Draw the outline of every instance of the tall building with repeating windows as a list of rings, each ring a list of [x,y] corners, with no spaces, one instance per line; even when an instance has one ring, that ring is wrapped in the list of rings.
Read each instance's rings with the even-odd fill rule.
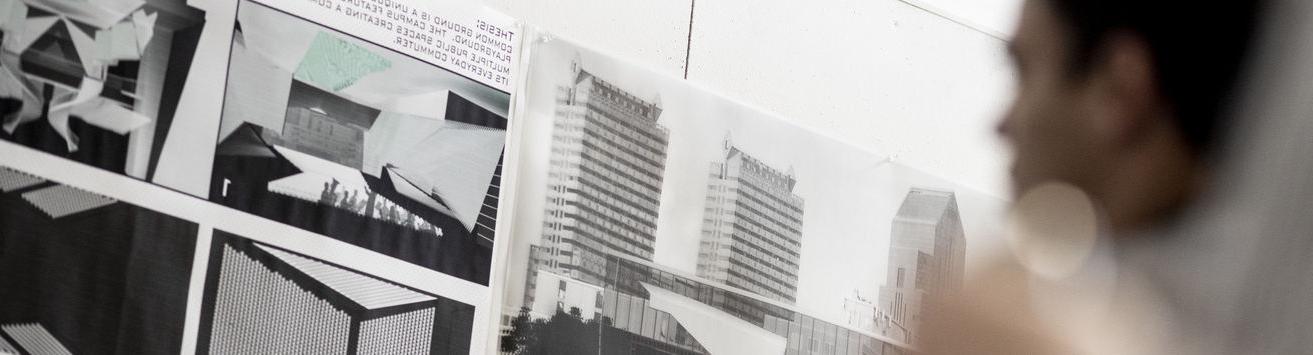
[[[606,254],[625,254],[648,260],[653,258],[656,227],[669,132],[658,121],[662,111],[659,97],[640,98],[584,70],[577,59],[572,65],[574,77],[570,84],[559,88],[549,167],[543,235],[538,254],[531,269],[541,269],[593,284],[601,281]]]
[[[712,163],[708,187],[697,267],[698,276],[750,291],[773,300],[790,303],[795,303],[798,279],[804,200],[792,192],[797,180],[793,173],[774,168],[738,148],[727,137],[724,147],[724,161]]]
[[[920,316],[935,297],[940,297],[957,291],[961,288],[965,266],[965,245],[964,232],[954,192],[914,188],[907,194],[891,224],[890,250],[886,284],[881,288],[880,305],[892,318],[894,322],[914,331],[920,323]]]

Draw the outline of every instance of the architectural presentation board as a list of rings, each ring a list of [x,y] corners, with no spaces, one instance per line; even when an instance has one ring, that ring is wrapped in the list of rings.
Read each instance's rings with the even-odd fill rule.
[[[492,260],[516,44],[516,24],[508,17],[460,1],[317,2],[115,0],[95,5],[59,0],[3,0],[4,17],[0,27],[0,138],[74,161],[157,184],[353,244],[486,286]]]
[[[7,142],[0,142],[0,178],[25,182],[25,186],[0,192],[0,282],[18,287],[0,287],[0,344],[28,353],[47,353],[61,348],[75,354],[111,349],[114,353],[230,353],[234,352],[349,353],[485,353],[491,317],[490,288],[364,248],[215,204],[174,191]],[[48,190],[40,199],[27,196]],[[61,213],[48,212],[55,205]]]
[[[519,27],[512,18],[463,1],[383,1],[116,0],[85,2],[62,0],[0,0],[0,215],[0,301],[0,353],[383,353],[484,354],[492,336],[491,278],[497,250],[503,249],[497,230]]]
[[[457,354],[469,352],[474,312],[473,306],[395,284],[382,279],[220,231],[215,231],[206,280],[198,353],[336,353],[361,354],[406,353]]]
[[[1002,202],[902,165],[882,153],[866,151],[792,124],[787,120],[522,24],[470,0],[302,1],[240,0],[0,0],[0,354],[122,353],[531,354],[905,354],[917,351],[922,313],[961,287],[967,265],[991,236]]]
[[[510,94],[407,54],[259,2],[243,0],[238,2],[232,36],[227,78],[208,197],[211,201],[357,245],[476,283],[487,284],[491,266],[500,177],[498,173],[505,144]]]
[[[106,6],[79,5],[73,2],[48,0],[7,0],[2,2],[9,16],[0,27],[5,42],[0,52],[0,111],[4,115],[0,130],[0,139],[18,143],[79,162],[140,179],[150,179],[155,170],[178,105],[183,84],[187,79],[199,36],[206,23],[206,12],[180,1],[155,0],[114,1]]]
[[[672,78],[643,69],[561,38],[543,35],[527,38],[523,103],[514,116],[521,129],[511,249],[502,286],[502,352],[546,355],[576,348],[588,353],[775,354],[895,354],[915,351],[922,310],[935,298],[948,296],[962,286],[970,246],[994,234],[988,221],[1001,212],[1002,202],[902,166],[883,156],[847,145]]]

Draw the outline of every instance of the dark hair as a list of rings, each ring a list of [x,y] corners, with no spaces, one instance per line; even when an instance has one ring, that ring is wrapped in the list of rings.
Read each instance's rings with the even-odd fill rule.
[[[1227,103],[1245,62],[1258,17],[1263,7],[1259,0],[1209,0],[1192,2],[1151,0],[1044,0],[1049,2],[1060,20],[1070,29],[1069,63],[1072,74],[1079,75],[1087,73],[1100,55],[1108,35],[1119,32],[1137,35],[1148,44],[1161,92],[1174,110],[1176,122],[1184,137],[1196,152],[1203,152],[1212,148]]]

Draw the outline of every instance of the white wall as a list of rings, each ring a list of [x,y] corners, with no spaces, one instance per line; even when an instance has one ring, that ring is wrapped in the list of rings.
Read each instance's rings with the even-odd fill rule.
[[[1012,20],[1018,0],[911,0],[916,6],[897,0],[825,0],[805,1],[719,0],[594,0],[485,0],[489,5],[539,27],[676,76],[686,76],[690,81],[784,116],[848,142],[893,155],[897,161],[999,197],[1009,195],[1006,180],[1007,152],[993,132],[993,125],[1011,97],[1012,76],[998,31]]]

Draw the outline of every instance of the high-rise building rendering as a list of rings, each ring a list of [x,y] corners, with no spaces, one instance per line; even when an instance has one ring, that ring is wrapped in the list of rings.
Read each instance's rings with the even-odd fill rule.
[[[567,85],[559,88],[550,159],[541,250],[536,267],[595,285],[601,280],[606,254],[625,254],[648,260],[653,258],[656,226],[669,132],[657,122],[662,110],[659,97],[639,98],[583,69],[577,59],[572,65],[573,80]]]
[[[792,172],[781,171],[742,151],[727,138],[724,147],[724,161],[712,163],[708,186],[697,268],[697,276],[749,291],[773,300],[790,303],[795,302],[798,279],[804,200],[792,192],[797,180]]]
[[[886,283],[881,289],[880,306],[898,324],[909,329],[916,329],[927,301],[955,292],[961,288],[965,266],[965,242],[963,228],[954,192],[914,188],[909,191],[891,224],[889,260]]]

